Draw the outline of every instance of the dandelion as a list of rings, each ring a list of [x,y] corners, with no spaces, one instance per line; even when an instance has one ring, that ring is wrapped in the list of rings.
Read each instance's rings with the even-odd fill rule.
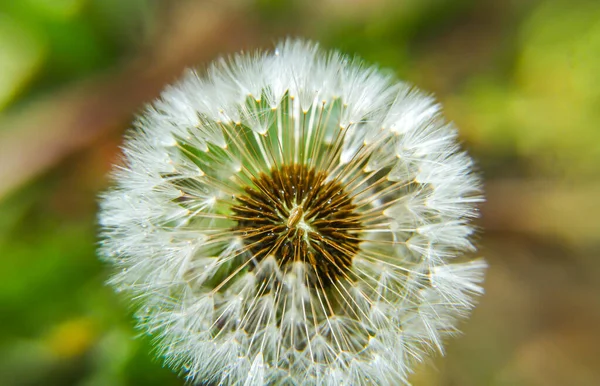
[[[476,203],[481,201],[480,185],[470,158],[458,148],[454,126],[444,121],[434,100],[390,75],[334,52],[324,53],[313,43],[291,40],[281,43],[273,53],[241,54],[213,64],[204,78],[192,71],[163,93],[138,119],[124,146],[124,163],[114,171],[115,186],[103,196],[100,215],[103,258],[117,268],[110,283],[136,300],[138,325],[155,338],[159,352],[171,367],[185,373],[192,382],[217,385],[310,384],[337,385],[394,385],[405,383],[413,365],[432,351],[443,351],[443,338],[456,332],[456,321],[473,307],[473,296],[482,293],[484,261],[465,259],[464,252],[473,251],[471,219],[477,215]]]

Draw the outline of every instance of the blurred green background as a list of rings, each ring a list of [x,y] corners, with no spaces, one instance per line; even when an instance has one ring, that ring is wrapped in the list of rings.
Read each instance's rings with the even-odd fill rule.
[[[136,332],[127,303],[104,285],[109,270],[95,258],[97,194],[108,186],[106,174],[118,159],[120,139],[136,113],[189,65],[203,66],[217,56],[244,49],[269,48],[282,36],[303,36],[320,41],[323,46],[358,55],[437,95],[443,104],[447,117],[458,125],[464,145],[477,160],[485,179],[487,201],[482,207],[478,254],[490,261],[485,294],[471,318],[460,325],[465,335],[448,342],[446,357],[439,356],[421,365],[411,380],[418,385],[600,385],[600,75],[600,1],[478,0],[329,0],[310,1],[242,0],[215,1],[103,0],[0,0],[0,359],[0,385],[181,385],[185,383],[153,357],[150,340]]]

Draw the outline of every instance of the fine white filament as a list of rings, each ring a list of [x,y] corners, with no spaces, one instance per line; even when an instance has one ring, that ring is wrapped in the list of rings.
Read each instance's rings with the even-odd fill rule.
[[[472,173],[473,161],[458,148],[455,129],[440,116],[440,106],[429,96],[360,61],[334,52],[322,52],[316,44],[291,39],[278,45],[274,52],[242,54],[214,63],[204,77],[191,70],[178,83],[170,87],[138,119],[123,148],[124,163],[114,171],[115,186],[101,198],[102,257],[117,269],[110,283],[136,301],[139,326],[156,339],[157,347],[169,366],[185,373],[193,383],[212,385],[404,385],[413,365],[431,351],[443,351],[443,338],[456,332],[456,321],[473,309],[473,297],[481,293],[485,261],[465,259],[464,253],[473,250],[471,221],[477,214],[476,204],[481,201],[479,178]],[[283,264],[276,254],[258,259],[232,210],[260,175],[268,175],[283,165],[302,165],[322,173],[351,199],[359,228],[350,230],[358,246],[349,266],[327,281],[300,257]],[[298,213],[292,222],[311,230]]]

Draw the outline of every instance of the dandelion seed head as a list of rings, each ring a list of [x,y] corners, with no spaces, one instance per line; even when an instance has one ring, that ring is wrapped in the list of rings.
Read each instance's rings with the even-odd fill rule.
[[[413,366],[432,351],[443,352],[443,339],[456,331],[456,322],[473,308],[475,296],[481,294],[485,262],[464,258],[466,252],[473,251],[471,219],[477,215],[476,204],[482,200],[479,181],[470,158],[458,148],[455,128],[444,120],[434,99],[374,67],[334,52],[323,52],[316,44],[299,40],[285,40],[271,53],[242,54],[215,62],[204,77],[189,70],[178,83],[168,88],[137,120],[124,145],[123,165],[114,170],[114,187],[103,195],[99,217],[102,230],[101,257],[116,267],[110,283],[136,300],[140,306],[136,316],[142,329],[154,337],[160,354],[169,366],[185,373],[190,380],[205,384],[258,385],[269,384],[394,385],[406,383]]]

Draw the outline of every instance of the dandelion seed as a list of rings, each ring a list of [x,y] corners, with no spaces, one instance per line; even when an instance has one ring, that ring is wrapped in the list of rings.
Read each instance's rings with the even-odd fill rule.
[[[473,297],[482,292],[484,261],[451,262],[472,248],[470,220],[477,214],[475,204],[481,200],[479,182],[469,157],[457,149],[455,129],[440,116],[439,107],[432,98],[359,61],[334,53],[323,53],[315,44],[290,40],[279,45],[274,53],[240,55],[215,63],[204,78],[191,71],[177,84],[168,89],[138,120],[124,147],[124,166],[114,171],[115,186],[103,196],[100,217],[103,240],[100,254],[118,268],[110,282],[140,302],[139,325],[156,338],[160,353],[170,366],[186,373],[192,382],[228,385],[296,384],[395,385],[405,383],[413,365],[433,349],[441,351],[443,338],[455,331],[456,318],[465,316],[473,306]]]

